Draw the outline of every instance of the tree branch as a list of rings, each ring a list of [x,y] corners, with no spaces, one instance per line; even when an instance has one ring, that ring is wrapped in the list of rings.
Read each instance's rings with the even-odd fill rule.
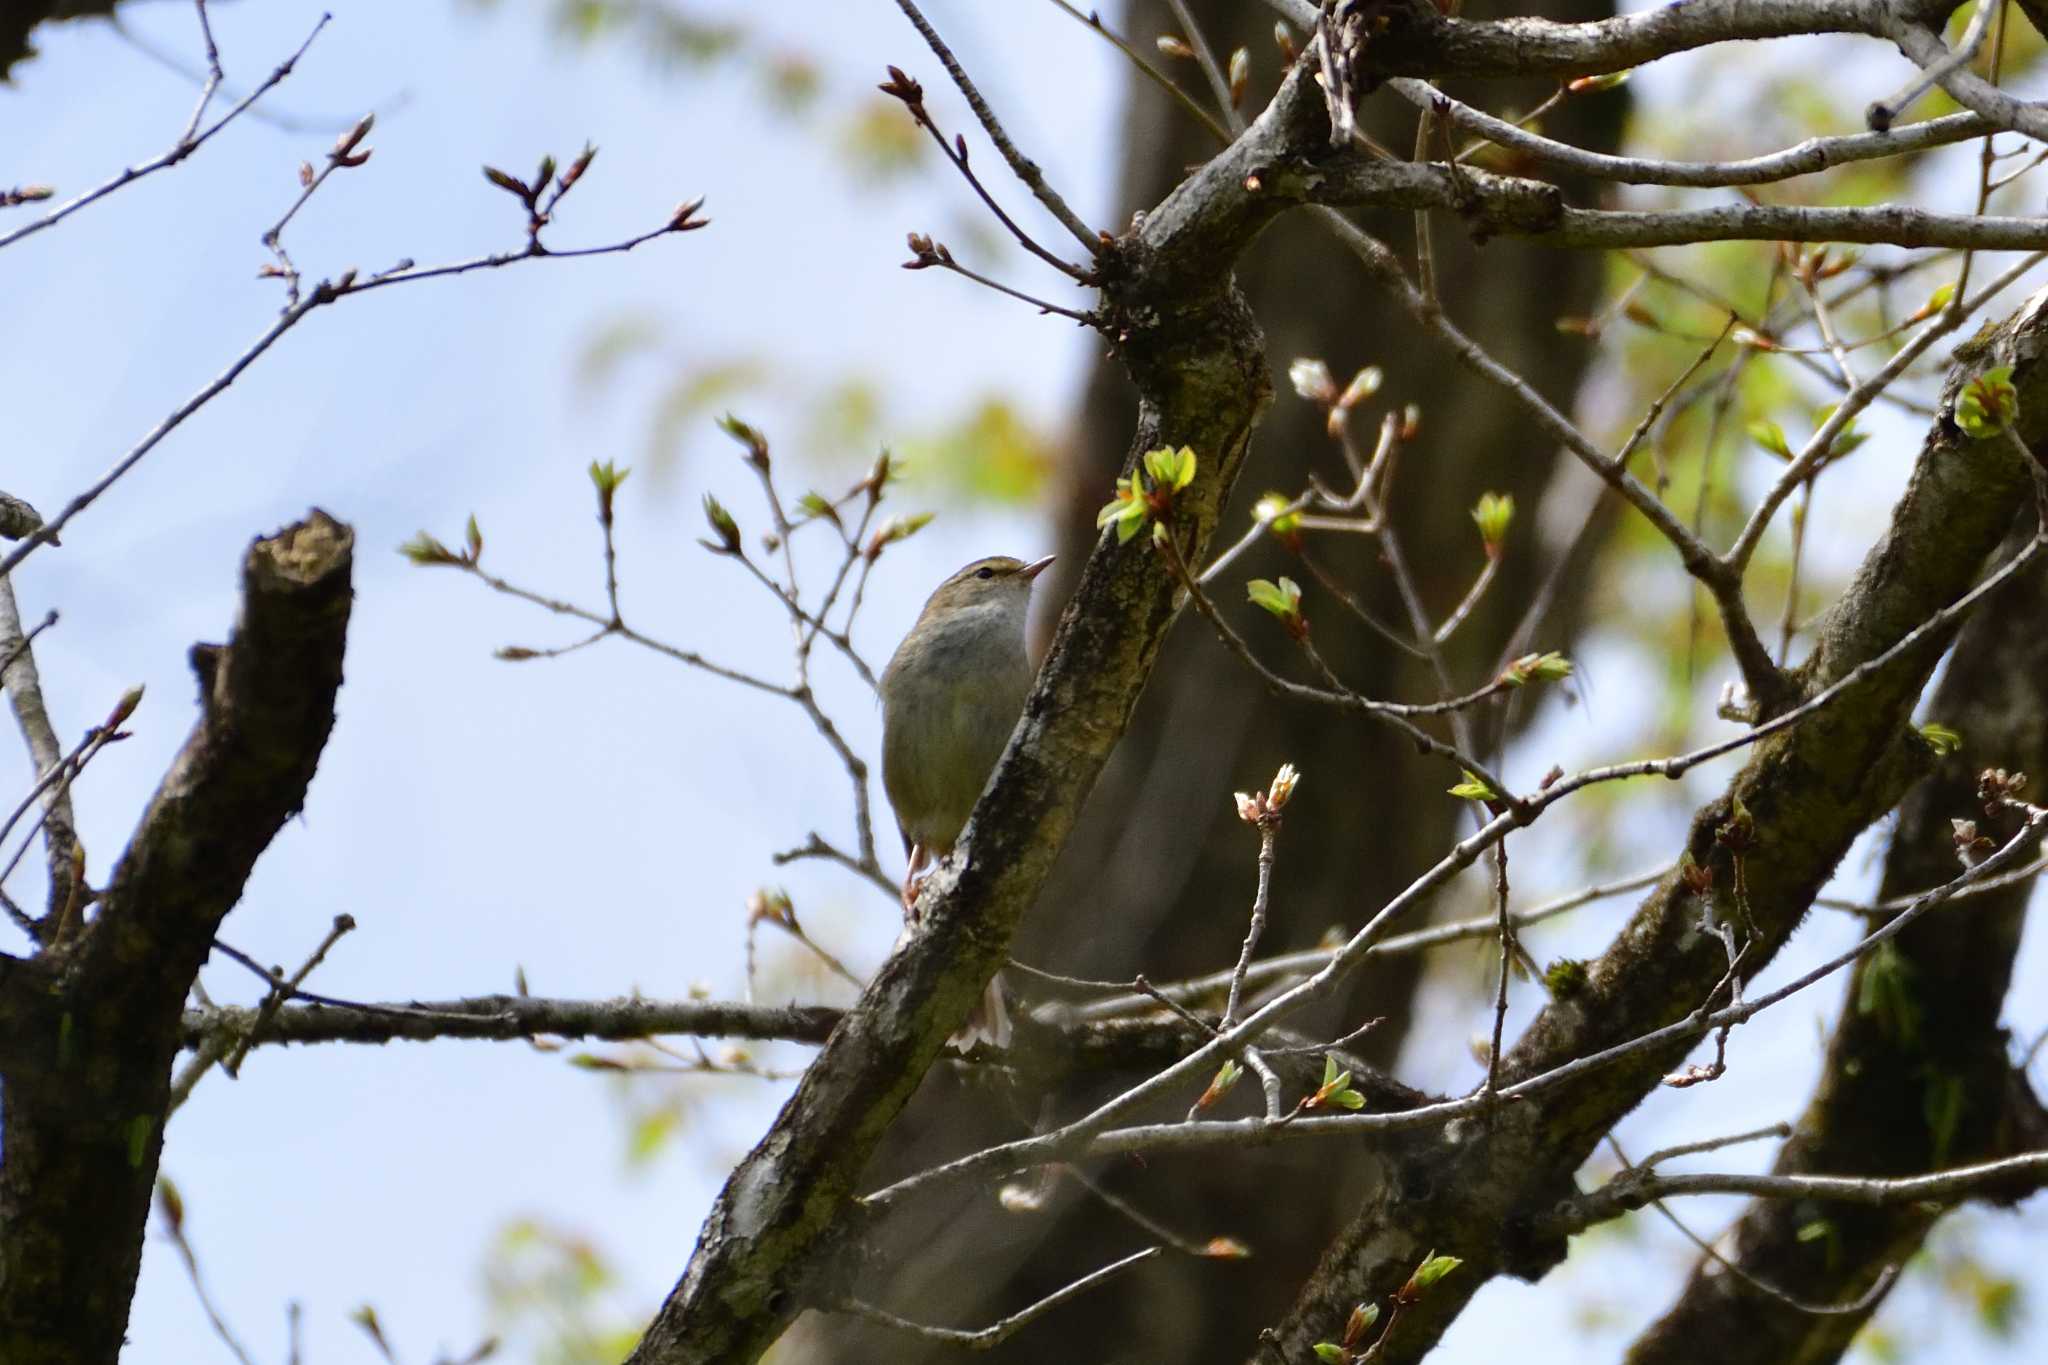
[[[4,1058],[4,1163],[0,1173],[0,1355],[12,1365],[113,1361],[123,1340],[161,1143],[172,1063],[181,1038],[183,1001],[217,928],[238,897],[257,858],[302,801],[333,720],[351,595],[352,532],[316,511],[307,520],[254,543],[244,559],[241,617],[228,645],[195,647],[203,714],[156,793],[90,922],[19,971],[0,977],[9,999],[0,1010],[28,1025],[20,1048]],[[46,987],[27,1000],[27,985]]]
[[[1385,1359],[1417,1360],[1492,1273],[1535,1276],[1564,1254],[1562,1239],[1540,1235],[1528,1212],[1554,1199],[1601,1136],[1680,1062],[1699,1029],[1674,1025],[1701,1018],[1729,970],[1716,936],[1699,932],[1702,914],[1753,926],[1755,938],[1741,956],[1744,976],[1758,971],[1784,942],[1857,833],[1885,812],[1924,770],[1931,754],[1904,726],[1947,633],[1939,630],[1861,682],[1848,699],[1763,739],[1725,796],[1697,812],[1686,847],[1695,864],[1713,875],[1710,893],[1697,897],[1679,876],[1668,877],[1590,970],[1584,989],[1547,1007],[1507,1058],[1511,1080],[1552,1074],[1628,1046],[1633,1054],[1605,1064],[1602,1077],[1508,1107],[1484,1139],[1454,1130],[1419,1137],[1393,1156],[1395,1189],[1422,1193],[1376,1200],[1334,1244],[1280,1332],[1281,1345],[1298,1353],[1329,1334],[1353,1302],[1392,1294],[1431,1241],[1465,1258],[1465,1266],[1406,1318]],[[1852,586],[1821,626],[1815,653],[1795,679],[1807,696],[1850,676],[1964,594],[2009,525],[2031,476],[2006,439],[1974,441],[1943,421],[1930,429],[1906,493]],[[1960,354],[1950,382],[1956,386],[1994,356],[2012,361],[2022,394],[2020,435],[2031,445],[2048,439],[2047,299],[2038,295],[1984,341]],[[1725,836],[1739,816],[1747,811],[1748,846]],[[1647,1049],[1634,1044],[1667,1028],[1671,1042]],[[1732,893],[1739,879],[1746,892],[1739,908]]]
[[[1910,927],[1895,940],[1895,953],[1858,962],[1828,1048],[1825,1070],[1792,1138],[1778,1153],[1774,1173],[1896,1177],[2009,1155],[2018,1147],[2048,1143],[2048,1119],[2010,1059],[2001,1016],[2037,865],[1979,883],[1977,908]],[[1906,801],[1891,835],[1880,898],[1948,876],[1955,863],[1950,819],[1977,807],[1976,771],[1990,765],[2048,771],[2048,715],[2039,684],[2048,663],[2048,636],[2023,625],[2048,611],[2048,569],[2038,566],[1992,598],[1964,629],[1929,712],[1961,733],[1963,747]],[[1816,1243],[1807,1210],[1768,1198],[1746,1208],[1723,1244],[1731,1265],[1812,1300],[1848,1298],[1912,1256],[1940,1214],[1916,1204],[1829,1211],[1830,1236]],[[1704,1353],[1734,1365],[1792,1359],[1829,1360],[1845,1350],[1878,1299],[1850,1317],[1824,1320],[1757,1301],[1735,1279],[1701,1263],[1672,1306],[1631,1345],[1631,1365],[1679,1365]],[[2009,544],[2033,529],[2024,522]]]
[[[805,1303],[833,1301],[819,1283],[860,1173],[880,1137],[1007,955],[1014,926],[1035,896],[1144,685],[1175,607],[1173,578],[1145,545],[1098,540],[1006,753],[955,854],[927,883],[920,929],[884,966],[816,1060],[770,1131],[730,1178],[705,1225],[690,1265],[630,1359],[637,1364],[754,1359]],[[1142,395],[1131,456],[1162,445],[1198,451],[1200,477],[1176,494],[1173,525],[1187,556],[1200,559],[1238,471],[1256,415],[1270,394],[1261,337],[1230,276],[1230,266],[1243,243],[1165,207],[1104,261],[1104,301],[1121,357]],[[1193,178],[1212,197],[1230,171],[1211,166]]]

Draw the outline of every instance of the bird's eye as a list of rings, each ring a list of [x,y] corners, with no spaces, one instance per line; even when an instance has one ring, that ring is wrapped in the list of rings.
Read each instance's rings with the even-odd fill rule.
[[[983,567],[976,571],[976,577],[983,580],[987,580],[992,579],[995,575],[994,570],[990,567]]]

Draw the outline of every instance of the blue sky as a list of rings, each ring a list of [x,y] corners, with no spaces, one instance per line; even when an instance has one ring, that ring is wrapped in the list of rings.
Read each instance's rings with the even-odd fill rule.
[[[847,174],[833,138],[768,112],[744,76],[724,68],[657,75],[618,42],[571,50],[531,4],[346,4],[269,106],[315,124],[295,132],[245,119],[183,166],[134,186],[0,257],[0,307],[19,324],[0,390],[10,427],[0,486],[51,511],[254,338],[280,304],[258,238],[297,191],[295,171],[364,108],[380,109],[371,163],[324,186],[286,239],[308,276],[462,257],[518,244],[518,214],[476,171],[486,160],[524,174],[542,152],[602,151],[550,234],[558,247],[615,241],[661,221],[679,200],[704,194],[712,228],[616,258],[542,263],[385,291],[316,314],[16,575],[25,615],[65,614],[37,650],[60,731],[75,737],[134,682],[149,685],[132,740],[99,758],[77,793],[94,878],[102,877],[194,714],[186,647],[226,632],[242,545],[319,505],[357,528],[356,599],[341,715],[306,807],[263,859],[224,937],[266,961],[297,962],[342,912],[359,921],[311,984],[347,998],[435,998],[508,989],[521,966],[539,995],[738,993],[745,896],[764,881],[788,885],[813,932],[864,971],[897,930],[880,899],[830,872],[768,864],[813,827],[845,838],[845,780],[796,711],[617,646],[517,668],[491,660],[492,648],[570,639],[553,621],[392,552],[422,526],[452,539],[473,510],[496,569],[544,591],[596,604],[603,588],[585,467],[593,458],[640,464],[664,368],[750,355],[794,376],[868,375],[902,433],[928,428],[999,392],[1058,432],[1090,359],[1074,328],[935,272],[901,272],[903,234],[963,222],[965,188],[931,174],[877,187]],[[679,1272],[721,1174],[758,1133],[780,1092],[743,1078],[703,1081],[685,1141],[654,1166],[628,1171],[612,1084],[523,1045],[448,1044],[257,1053],[237,1081],[211,1076],[172,1123],[164,1169],[186,1193],[191,1232],[222,1310],[261,1360],[282,1361],[285,1302],[302,1301],[311,1362],[370,1359],[345,1314],[369,1301],[408,1360],[468,1346],[486,1327],[479,1264],[496,1228],[526,1214],[587,1231],[621,1266],[624,1303],[651,1307]],[[661,478],[635,477],[620,500],[626,614],[648,632],[776,676],[786,667],[786,629],[733,571],[695,549],[702,491],[760,522],[732,444],[698,419]],[[100,23],[52,27],[0,98],[5,180],[77,190],[164,147],[188,113],[194,88]],[[930,9],[1027,150],[1090,222],[1107,222],[1115,55],[1049,7],[950,2]],[[913,479],[901,507],[939,506],[939,521],[883,561],[857,639],[879,663],[938,577],[983,552],[1040,553],[1046,534],[1030,512],[964,509]],[[873,82],[892,61],[920,75],[949,128],[970,124],[892,4],[748,8],[748,21],[819,57],[834,91]],[[224,1359],[167,1247],[152,1230],[127,1358],[146,1364]],[[1762,1051],[1717,1090],[1716,1129],[1769,1121],[1803,1100],[1814,1060],[1805,1024],[1784,1019],[1793,1044]],[[1481,1359],[1546,1320],[1562,1340],[1587,1298],[1506,1285],[1488,1291],[1452,1335],[1445,1359]],[[245,88],[305,37],[318,5],[220,5],[214,23],[231,82]],[[595,337],[626,316],[658,325],[666,348],[595,393],[575,376]],[[872,754],[879,721],[860,683],[827,663],[819,685],[853,742]],[[801,465],[799,386],[770,385],[741,409]],[[127,22],[156,49],[197,54],[189,6],[134,6]],[[1654,1105],[1634,1127],[1640,1146],[1699,1130],[1697,1113]],[[1461,1056],[1469,1019],[1447,1015],[1416,1074]],[[845,991],[777,955],[769,979],[837,1000]],[[247,975],[219,962],[203,978],[219,999],[251,999]],[[1004,277],[1051,291],[1060,283],[1009,252]],[[1687,1263],[1679,1244],[1642,1231],[1667,1276]],[[1628,686],[1614,682],[1607,734],[1629,722]],[[0,744],[0,782],[26,780],[19,750]],[[1841,935],[1821,924],[1796,960],[1810,961]],[[1639,1319],[1663,1306],[1662,1290],[1618,1309]],[[1839,994],[1823,987],[1805,1013],[1825,1018]],[[1605,754],[1585,727],[1559,745]]]

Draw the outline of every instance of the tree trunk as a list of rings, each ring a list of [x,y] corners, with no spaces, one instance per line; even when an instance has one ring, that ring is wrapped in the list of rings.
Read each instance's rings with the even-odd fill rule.
[[[1356,715],[1275,702],[1192,611],[1166,644],[1147,694],[1016,945],[1019,961],[1081,976],[1162,981],[1214,970],[1235,960],[1254,893],[1259,839],[1235,814],[1230,792],[1264,786],[1284,760],[1305,773],[1279,842],[1265,952],[1310,946],[1334,923],[1354,928],[1462,833],[1460,802],[1386,801],[1387,793],[1445,788],[1456,774]],[[1304,215],[1288,215],[1241,260],[1239,282],[1264,326],[1276,377],[1299,355],[1325,358],[1341,386],[1360,365],[1380,365],[1386,382],[1356,419],[1367,442],[1382,411],[1419,403],[1423,431],[1395,485],[1396,518],[1424,601],[1439,620],[1453,608],[1484,562],[1469,510],[1483,491],[1505,491],[1533,510],[1559,461],[1518,410],[1412,334],[1343,249]],[[1259,1150],[1228,1166],[1176,1157],[1085,1174],[1197,1244],[1225,1235],[1251,1247],[1252,1260],[1165,1257],[1059,1310],[1059,1324],[1031,1329],[992,1353],[993,1359],[1045,1360],[1047,1331],[1069,1341],[1124,1343],[1116,1360],[1241,1361],[1250,1324],[1278,1318],[1365,1190],[1366,1173],[1319,1145]],[[979,1327],[1156,1237],[1066,1178],[1038,1214],[1005,1213],[985,1192],[938,1193],[891,1217],[882,1251],[859,1281],[860,1296],[927,1321]],[[1433,223],[1441,297],[1448,314],[1567,411],[1590,354],[1586,342],[1558,334],[1556,318],[1592,311],[1604,259],[1505,239],[1476,247],[1454,220]],[[1285,636],[1242,608],[1244,580],[1286,574],[1302,582],[1318,648],[1365,695],[1425,701],[1436,695],[1429,672],[1348,615],[1292,556],[1270,541],[1243,557],[1213,589],[1275,668],[1297,673]],[[1098,365],[1074,429],[1061,508],[1058,574],[1079,572],[1127,448],[1134,404],[1129,382],[1110,361]],[[974,1147],[1019,1135],[1041,1116],[998,1090],[971,1096],[942,1069],[902,1119],[871,1174],[878,1183]],[[1218,543],[1243,533],[1258,495],[1346,477],[1320,412],[1279,379]],[[1214,136],[1135,72],[1122,125],[1124,214],[1153,205],[1218,148]],[[1485,682],[1547,564],[1525,510],[1498,583],[1447,651],[1461,683]],[[1410,955],[1362,971],[1343,1015],[1301,1022],[1337,1037],[1377,1015],[1385,1020],[1351,1047],[1388,1066],[1405,1038],[1421,962]],[[953,1351],[839,1316],[799,1324],[797,1360],[949,1360]],[[1255,111],[1278,78],[1270,9],[1217,0],[1192,7],[1221,62],[1239,45],[1251,52]],[[1316,561],[1387,623],[1406,621],[1392,581],[1368,537],[1333,535],[1309,543]],[[1619,92],[1569,101],[1545,124],[1549,135],[1599,150],[1616,146],[1626,105]],[[1414,109],[1385,93],[1365,101],[1368,131],[1402,153],[1414,148]],[[1555,88],[1547,82],[1496,82],[1452,92],[1493,109],[1531,107]],[[1166,6],[1133,3],[1119,30],[1137,45],[1176,26]],[[1413,217],[1375,213],[1357,221],[1412,257]],[[1054,1117],[1067,1117],[1137,1078],[1106,1076],[1062,1097]],[[1567,0],[1542,10],[1575,21],[1613,12],[1604,0]],[[1186,90],[1208,104],[1207,86],[1192,62],[1164,62]],[[1568,586],[1539,645],[1560,648],[1573,590]],[[1488,18],[1509,8],[1485,2],[1467,11]],[[1049,585],[1058,601],[1072,578]]]

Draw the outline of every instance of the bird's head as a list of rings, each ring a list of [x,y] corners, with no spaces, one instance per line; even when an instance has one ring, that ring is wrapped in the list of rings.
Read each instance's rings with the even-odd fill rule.
[[[994,556],[977,560],[961,568],[941,584],[927,601],[920,619],[925,620],[963,610],[991,607],[1014,607],[1020,611],[1029,598],[1031,581],[1052,562],[1052,555],[1028,563],[1008,556]]]

